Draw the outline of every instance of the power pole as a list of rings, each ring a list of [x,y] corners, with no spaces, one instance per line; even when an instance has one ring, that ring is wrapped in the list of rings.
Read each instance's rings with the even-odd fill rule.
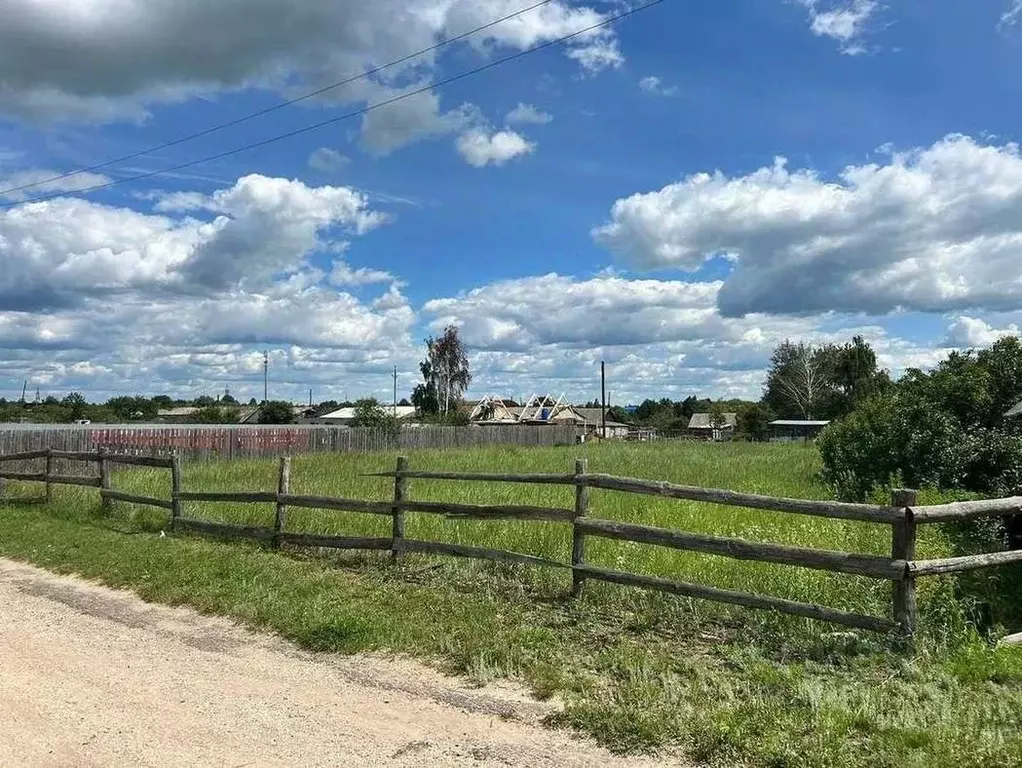
[[[606,439],[607,435],[606,418],[607,399],[606,392],[605,362],[601,360],[601,396],[602,404],[601,411],[602,433],[603,438]]]
[[[398,373],[396,365],[393,371],[393,413],[395,420],[397,417],[397,385]]]
[[[264,404],[268,402],[268,364],[269,360],[268,355],[268,351],[264,351],[264,358],[263,362],[264,374],[264,398],[263,402]]]
[[[309,408],[311,409],[313,406],[313,390],[314,389],[310,388],[309,393]]]

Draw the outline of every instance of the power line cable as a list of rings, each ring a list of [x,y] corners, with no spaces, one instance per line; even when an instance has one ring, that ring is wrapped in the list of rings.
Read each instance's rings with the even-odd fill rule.
[[[384,64],[266,108],[150,148],[40,180],[1,190],[0,196],[17,192],[62,180],[78,175],[104,169],[116,164],[141,157],[186,143],[238,125],[324,94],[425,55],[486,30],[548,4],[555,0],[542,0],[537,3],[453,37],[447,38],[433,45]]]
[[[351,118],[360,116],[411,97],[442,87],[531,54],[563,43],[665,2],[665,0],[651,0],[646,3],[611,16],[602,21],[571,33],[487,63],[472,69],[371,105],[297,129],[191,161],[75,190],[73,194],[86,194],[186,169],[262,147],[290,138],[308,133]],[[48,195],[33,197],[26,200],[0,203],[0,209],[9,208],[27,203],[44,202],[65,196],[68,192],[59,192]]]

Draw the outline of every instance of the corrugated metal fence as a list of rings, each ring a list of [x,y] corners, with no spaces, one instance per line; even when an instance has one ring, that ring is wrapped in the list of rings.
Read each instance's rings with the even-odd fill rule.
[[[427,426],[402,428],[397,432],[381,429],[320,426],[198,425],[102,425],[80,426],[58,425],[0,425],[0,455],[47,448],[65,451],[90,451],[103,446],[122,454],[160,456],[179,453],[187,460],[225,460],[272,457],[288,454],[323,452],[368,452],[393,450],[440,449],[495,445],[544,446],[574,444],[576,429],[572,426],[526,426],[522,425],[457,427]]]

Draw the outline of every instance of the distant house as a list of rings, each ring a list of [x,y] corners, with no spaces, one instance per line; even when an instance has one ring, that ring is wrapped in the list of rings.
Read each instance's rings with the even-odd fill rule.
[[[688,433],[692,436],[707,440],[719,441],[731,439],[737,426],[737,413],[728,413],[721,414],[724,423],[715,426],[711,422],[711,415],[708,411],[703,413],[695,413],[691,416],[688,427]]]
[[[514,425],[537,427],[548,425],[574,425],[582,435],[602,435],[603,423],[602,409],[577,407],[565,402],[562,398],[558,400],[545,396],[532,397],[524,406],[511,405],[510,401],[496,396],[490,396],[474,404],[469,414],[470,423],[481,426]],[[608,418],[606,422],[606,437],[611,438],[623,438],[628,437],[631,426]]]
[[[159,409],[157,412],[157,421],[162,422],[173,422],[184,423],[194,418],[198,413],[200,408],[192,406],[182,406],[173,408]]]
[[[603,435],[603,412],[601,408],[577,407],[573,409],[582,419],[581,425],[587,434]],[[631,425],[606,418],[606,437],[611,438],[627,438],[632,430]]]
[[[815,438],[830,422],[826,420],[775,420],[770,423],[770,440],[777,441],[810,440]]]
[[[344,407],[329,413],[309,419],[307,423],[323,425],[350,427],[352,422],[356,417],[358,408],[352,407]],[[403,406],[381,405],[380,408],[388,415],[394,415],[400,423],[409,423],[414,420],[418,410],[413,406]]]

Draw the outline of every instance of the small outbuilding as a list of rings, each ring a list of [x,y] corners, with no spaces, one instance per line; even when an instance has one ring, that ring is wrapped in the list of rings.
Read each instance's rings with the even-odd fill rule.
[[[712,423],[711,413],[705,412],[703,413],[695,413],[691,416],[688,427],[689,435],[705,440],[718,441],[730,440],[733,436],[737,426],[737,414],[729,412],[721,414],[722,423],[716,424]]]
[[[827,420],[775,420],[770,423],[770,441],[778,441],[812,440],[831,422]]]

